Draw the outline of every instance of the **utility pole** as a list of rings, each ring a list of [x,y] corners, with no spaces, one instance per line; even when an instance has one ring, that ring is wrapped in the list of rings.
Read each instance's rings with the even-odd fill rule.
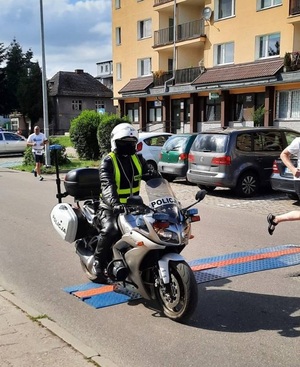
[[[43,112],[44,128],[44,132],[45,136],[49,139],[49,130],[48,109],[47,84],[46,68],[45,55],[44,34],[43,10],[43,0],[40,0],[40,20],[41,24],[40,28],[41,30],[41,36],[42,58],[42,78],[43,100]],[[45,149],[45,161],[46,167],[51,165],[50,156],[49,144],[46,144]]]

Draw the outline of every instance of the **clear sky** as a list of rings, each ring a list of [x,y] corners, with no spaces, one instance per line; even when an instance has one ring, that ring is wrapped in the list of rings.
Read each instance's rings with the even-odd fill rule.
[[[50,78],[59,71],[73,71],[77,69],[83,69],[95,77],[97,73],[96,62],[110,60],[112,56],[111,39],[111,0],[42,0],[43,6],[46,71],[47,78]],[[6,48],[15,37],[25,54],[30,48],[33,53],[33,61],[38,61],[41,68],[42,66],[41,26],[40,13],[40,0],[0,0],[0,41]]]

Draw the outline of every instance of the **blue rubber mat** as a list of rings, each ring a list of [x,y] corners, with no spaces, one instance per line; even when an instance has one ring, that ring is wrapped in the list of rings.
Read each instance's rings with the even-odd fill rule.
[[[198,284],[224,278],[227,278],[250,273],[296,265],[300,264],[300,245],[285,245],[229,254],[207,258],[194,260],[189,263],[195,275],[196,280]],[[103,285],[90,282],[83,284],[77,285],[64,288],[64,291],[76,297],[86,303],[95,308],[101,308],[127,302],[131,300],[140,298],[139,294],[135,293],[133,289],[124,288],[119,285]]]

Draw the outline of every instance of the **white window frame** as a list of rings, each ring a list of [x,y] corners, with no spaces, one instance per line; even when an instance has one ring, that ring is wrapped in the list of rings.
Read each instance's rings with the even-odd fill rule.
[[[120,9],[121,7],[121,0],[115,0],[115,9]]]
[[[116,79],[118,80],[122,80],[122,63],[116,63]]]
[[[147,76],[151,75],[152,73],[152,63],[151,58],[144,58],[142,59],[138,59],[137,61],[138,77]]]
[[[105,108],[105,104],[103,100],[95,100],[95,108],[97,112],[98,110],[99,109],[103,109]]]
[[[257,10],[260,10],[270,8],[277,6],[282,5],[282,0],[257,0]]]
[[[121,45],[121,27],[116,27],[115,31],[116,41],[116,45]]]
[[[300,90],[290,90],[288,91],[278,91],[277,94],[277,101],[276,106],[277,104],[276,118],[278,119],[291,120],[300,120]]]
[[[219,20],[232,17],[235,16],[235,0],[216,0],[215,3],[215,10],[214,12],[215,16],[215,20]],[[230,10],[228,14],[224,15],[222,13],[222,7],[225,7],[226,5],[230,7]],[[227,5],[226,2],[230,3]]]
[[[262,35],[256,37],[256,49],[257,59],[262,59],[274,57],[278,57],[280,54],[280,46],[281,36],[279,32],[275,33]],[[269,55],[269,49],[271,41],[272,41],[270,38],[274,36],[278,36],[279,42],[279,53],[274,55]]]
[[[218,44],[214,46],[214,64],[217,65],[232,64],[234,61],[234,42],[227,42],[229,43]]]
[[[142,20],[137,22],[137,36],[138,40],[139,40],[152,37],[152,20],[151,18],[149,19]]]
[[[72,110],[77,111],[82,111],[82,100],[72,100]]]

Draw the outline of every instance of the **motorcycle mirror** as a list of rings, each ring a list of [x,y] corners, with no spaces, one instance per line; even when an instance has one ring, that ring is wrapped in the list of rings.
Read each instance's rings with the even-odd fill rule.
[[[143,200],[141,196],[139,195],[132,195],[134,196],[129,196],[127,199],[127,205],[137,206],[139,205],[143,205]]]
[[[195,198],[198,202],[202,200],[203,200],[207,193],[207,191],[205,190],[200,190],[196,193]]]

